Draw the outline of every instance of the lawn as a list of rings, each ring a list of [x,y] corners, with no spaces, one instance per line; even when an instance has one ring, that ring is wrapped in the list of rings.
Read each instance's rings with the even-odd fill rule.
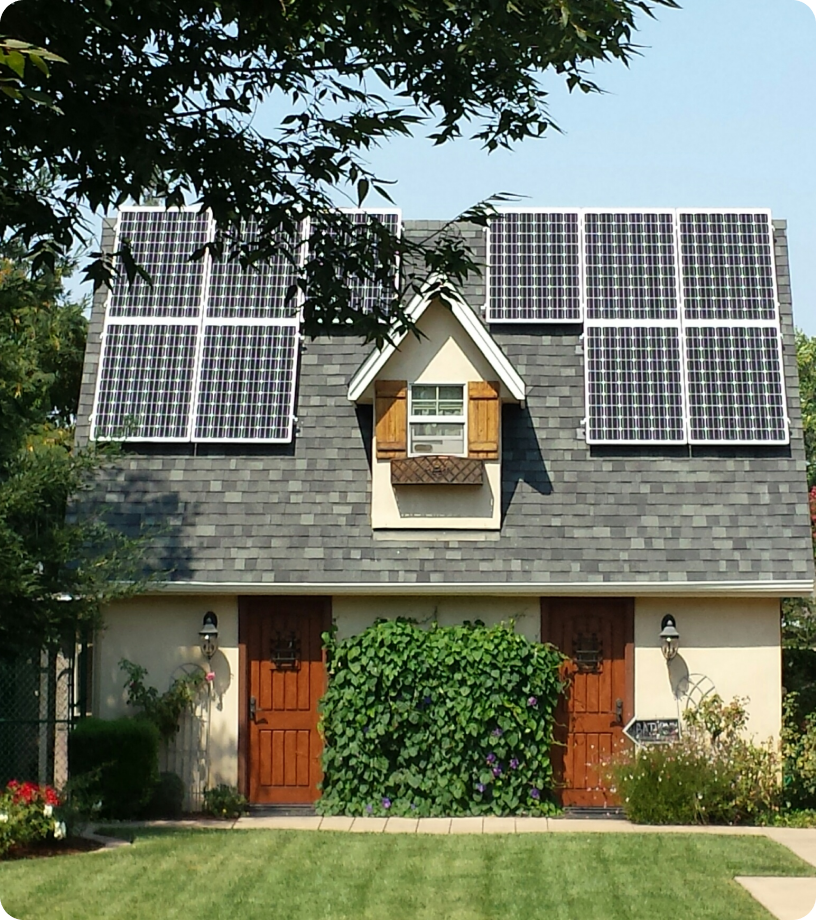
[[[139,832],[134,845],[107,852],[0,864],[0,902],[11,916],[20,920],[185,920],[195,916],[213,920],[361,920],[418,920],[423,917],[450,920],[647,920],[733,920],[767,920],[771,916],[732,880],[734,875],[815,875],[815,871],[783,848],[763,838],[692,835],[545,835],[430,837],[344,834],[328,832],[198,830],[192,831]]]

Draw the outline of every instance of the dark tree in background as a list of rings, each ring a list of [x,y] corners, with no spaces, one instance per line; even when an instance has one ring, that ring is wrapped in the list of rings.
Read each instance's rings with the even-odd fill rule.
[[[386,281],[396,252],[455,280],[475,267],[453,232],[413,250],[384,230],[376,230],[375,246],[365,234],[352,236],[347,217],[325,214],[338,192],[348,193],[350,203],[391,200],[386,184],[366,168],[365,155],[374,144],[419,130],[439,145],[466,132],[490,150],[543,134],[553,126],[542,78],[549,71],[583,93],[599,90],[583,69],[603,60],[631,60],[636,15],[651,15],[656,6],[676,7],[674,0],[400,0],[373,4],[352,0],[225,0],[134,0],[124,3],[101,0],[27,0],[12,5],[2,17],[2,33],[63,57],[45,70],[29,65],[17,96],[0,102],[0,236],[16,235],[34,250],[36,268],[71,250],[83,234],[83,206],[101,212],[148,195],[170,206],[188,201],[211,209],[223,232],[235,236],[240,218],[259,217],[260,240],[242,242],[240,258],[251,263],[277,249],[305,216],[333,222],[342,246],[315,240],[299,283],[307,293],[303,322],[307,335],[342,327],[381,340],[393,318],[406,320],[398,300],[365,315],[350,301],[346,277]],[[30,173],[46,166],[59,180],[51,189],[32,191]],[[108,278],[112,264],[100,254],[88,270],[98,284]],[[484,221],[487,208],[477,208],[466,216]],[[135,270],[124,250],[119,259],[131,275]]]
[[[58,644],[98,624],[101,603],[133,593],[141,581],[141,554],[138,540],[127,540],[94,519],[66,520],[66,509],[71,496],[81,490],[112,451],[93,447],[80,453],[73,451],[73,432],[85,346],[86,322],[81,304],[70,303],[62,294],[63,263],[57,263],[55,273],[43,272],[35,279],[20,251],[7,245],[0,253],[0,655]]]

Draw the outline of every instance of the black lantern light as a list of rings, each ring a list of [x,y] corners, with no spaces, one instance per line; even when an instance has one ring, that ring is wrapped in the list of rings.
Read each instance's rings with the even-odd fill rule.
[[[199,631],[201,649],[208,662],[211,661],[218,648],[218,636],[217,617],[214,612],[210,611],[204,615],[202,627]]]
[[[660,636],[663,656],[667,661],[671,661],[678,653],[680,633],[677,629],[675,618],[670,615],[665,615],[662,620]]]

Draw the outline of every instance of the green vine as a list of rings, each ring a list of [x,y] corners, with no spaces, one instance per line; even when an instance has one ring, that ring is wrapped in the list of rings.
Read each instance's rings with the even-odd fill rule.
[[[542,814],[553,811],[551,754],[555,707],[564,686],[558,673],[563,657],[553,646],[533,643],[504,625],[488,628],[481,624],[424,629],[409,620],[380,620],[360,634],[339,642],[326,633],[329,680],[321,705],[321,724],[324,740],[322,797],[317,807],[325,814],[435,816],[439,815]]]
[[[149,672],[144,668],[125,659],[119,661],[119,666],[127,675],[127,680],[124,686],[127,691],[127,704],[140,709],[139,716],[153,722],[158,729],[162,740],[166,742],[172,739],[178,731],[181,716],[185,710],[191,708],[207,680],[207,675],[201,670],[175,678],[169,689],[161,695],[155,687],[144,685]]]

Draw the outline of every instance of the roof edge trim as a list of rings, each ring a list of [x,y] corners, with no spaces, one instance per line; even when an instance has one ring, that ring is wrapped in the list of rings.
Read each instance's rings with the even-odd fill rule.
[[[814,581],[805,579],[789,581],[669,581],[653,582],[516,582],[510,583],[482,582],[383,583],[377,582],[215,582],[189,581],[157,582],[155,592],[149,589],[144,593],[185,594],[232,593],[242,595],[326,595],[467,595],[564,596],[677,596],[747,596],[766,597],[811,596],[814,592]]]
[[[453,314],[514,398],[522,404],[526,397],[526,385],[496,343],[461,296],[454,289],[445,298],[450,305]],[[355,403],[373,382],[379,372],[409,333],[404,332],[379,350],[372,351],[349,382],[348,399]],[[436,297],[433,291],[440,283],[447,283],[441,275],[431,275],[408,306],[406,313],[413,322],[417,321]]]

